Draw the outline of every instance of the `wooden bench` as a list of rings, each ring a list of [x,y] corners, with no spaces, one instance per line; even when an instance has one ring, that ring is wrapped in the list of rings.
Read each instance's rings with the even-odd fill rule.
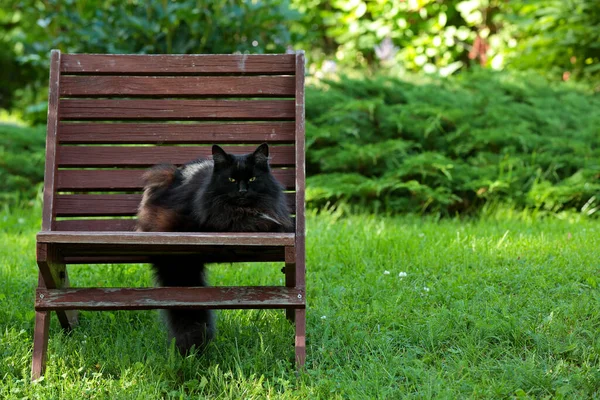
[[[51,58],[42,231],[37,234],[37,261],[40,273],[35,302],[35,325],[32,378],[36,379],[44,373],[48,340],[50,312],[55,311],[62,327],[68,331],[77,324],[77,310],[133,310],[167,308],[282,308],[295,323],[295,350],[297,366],[303,366],[305,359],[305,236],[304,54],[244,55],[121,55],[65,54],[53,49]],[[134,232],[136,211],[141,198],[141,175],[151,165],[164,162],[180,164],[202,156],[210,156],[210,144],[222,144],[227,152],[247,153],[263,142],[270,143],[273,174],[285,187],[296,225],[295,233],[158,233]],[[273,261],[284,263],[285,286],[246,287],[70,288],[67,268],[68,264],[125,263],[147,262],[149,255],[199,253],[210,254],[210,262]]]

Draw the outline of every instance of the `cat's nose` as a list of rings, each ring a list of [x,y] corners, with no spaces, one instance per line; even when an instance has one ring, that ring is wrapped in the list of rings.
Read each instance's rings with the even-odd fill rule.
[[[238,188],[240,194],[245,194],[247,191],[247,184],[245,182],[241,181]]]

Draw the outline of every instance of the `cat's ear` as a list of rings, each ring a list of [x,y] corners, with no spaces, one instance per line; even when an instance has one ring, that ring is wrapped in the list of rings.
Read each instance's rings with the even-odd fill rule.
[[[228,163],[230,159],[228,154],[219,146],[217,145],[213,145],[212,148],[212,154],[215,165],[220,164],[224,164]]]
[[[266,163],[268,162],[269,152],[268,144],[266,143],[262,143],[262,144],[258,146],[256,150],[254,151],[253,155],[257,163]]]

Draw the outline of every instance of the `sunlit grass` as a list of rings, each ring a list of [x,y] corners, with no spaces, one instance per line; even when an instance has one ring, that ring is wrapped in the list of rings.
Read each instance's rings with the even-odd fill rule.
[[[291,362],[293,358],[293,327],[287,322],[282,311],[219,311],[218,336],[204,356],[180,357],[168,342],[157,311],[82,312],[80,325],[70,336],[63,335],[54,316],[51,324],[48,369],[42,382],[29,383],[33,327],[33,295],[37,279],[34,245],[39,222],[40,209],[7,209],[0,213],[1,242],[0,247],[0,398],[105,398],[109,399],[156,398],[465,398],[546,397],[589,398],[600,395],[600,291],[600,223],[572,214],[538,220],[505,212],[474,220],[439,220],[413,217],[339,216],[331,213],[309,215],[307,252],[308,352],[306,371],[297,376]],[[142,265],[72,267],[71,279],[77,285],[151,285],[149,267]],[[278,264],[211,266],[211,282],[216,285],[241,284],[280,284],[283,278]]]

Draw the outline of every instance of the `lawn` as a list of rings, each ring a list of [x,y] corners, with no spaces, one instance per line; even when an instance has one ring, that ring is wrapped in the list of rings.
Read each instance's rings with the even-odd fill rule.
[[[300,399],[359,398],[599,398],[600,392],[600,223],[574,215],[554,216],[541,219],[507,213],[470,220],[358,215],[341,217],[333,212],[309,215],[307,251],[308,341],[306,370],[297,376],[291,364],[293,329],[281,311],[218,311],[218,336],[203,356],[180,357],[168,342],[157,311],[82,312],[80,326],[68,336],[63,334],[53,316],[50,337],[48,368],[45,378],[35,383],[29,382],[33,327],[33,298],[37,277],[34,246],[40,213],[39,207],[0,210],[0,359],[0,398],[120,399],[189,398],[296,398]],[[114,266],[73,266],[70,277],[75,285],[151,285],[152,279],[147,265],[122,265]],[[283,276],[276,264],[253,265],[216,265],[211,268],[211,284],[281,284]]]

